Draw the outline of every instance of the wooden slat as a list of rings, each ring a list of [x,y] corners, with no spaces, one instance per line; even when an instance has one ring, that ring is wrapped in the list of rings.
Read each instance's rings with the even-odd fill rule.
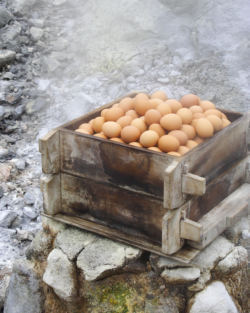
[[[182,177],[182,192],[188,194],[194,195],[198,195],[200,196],[205,194],[206,190],[206,179],[202,177],[188,173],[189,174],[184,174]]]
[[[181,230],[180,238],[181,236],[181,238],[190,240],[198,242],[202,239],[203,235],[203,227],[201,224],[197,223],[185,218],[186,219],[181,220],[181,226],[180,224]]]
[[[56,174],[54,175],[50,175],[47,177],[42,177],[40,180],[40,187],[43,194],[43,209],[44,213],[52,215],[57,214],[61,212],[61,197],[60,174]]]
[[[227,215],[226,222],[226,226],[229,227],[233,226],[236,222],[237,222],[243,217],[247,216],[250,212],[249,204],[248,202],[245,202],[241,203]]]
[[[166,256],[161,250],[161,245],[153,244],[145,240],[143,240],[137,237],[123,232],[118,230],[112,229],[102,225],[99,225],[93,222],[80,218],[71,216],[64,214],[58,214],[53,216],[42,214],[42,215],[55,220],[77,227],[85,230],[90,231],[113,240],[116,240],[129,245],[151,252],[164,257],[188,264],[198,255],[200,251],[196,249],[186,246],[184,247],[176,253],[170,256]]]

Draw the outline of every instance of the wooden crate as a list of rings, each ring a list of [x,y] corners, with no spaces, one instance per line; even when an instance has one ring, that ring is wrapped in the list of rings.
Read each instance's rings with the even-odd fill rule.
[[[186,262],[192,259],[230,224],[241,216],[248,213],[250,193],[249,185],[250,121],[250,113],[244,114],[223,110],[219,110],[226,114],[231,124],[181,157],[177,157],[127,145],[76,132],[79,125],[99,116],[101,111],[120,101],[123,97],[51,131],[39,141],[39,147],[42,154],[42,168],[44,173],[52,175],[42,179],[41,186],[44,196],[44,215],[51,218],[133,245],[152,252]],[[125,96],[134,97],[137,92]]]

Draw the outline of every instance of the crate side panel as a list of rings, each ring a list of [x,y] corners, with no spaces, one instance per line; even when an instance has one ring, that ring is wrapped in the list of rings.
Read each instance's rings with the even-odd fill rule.
[[[121,230],[130,234],[161,244],[162,228],[162,219],[166,211],[164,209],[162,202],[151,197],[129,192],[120,188],[114,188],[108,185],[99,183],[86,179],[65,174],[61,174],[62,202],[62,212],[86,219],[119,230]]]

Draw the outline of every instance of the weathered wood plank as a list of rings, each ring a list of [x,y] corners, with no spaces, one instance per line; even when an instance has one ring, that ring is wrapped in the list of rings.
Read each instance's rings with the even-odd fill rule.
[[[181,220],[181,232],[180,236],[181,238],[199,242],[202,239],[203,235],[203,227],[201,224],[197,223],[185,218],[186,219]]]
[[[60,174],[56,174],[54,175],[50,175],[47,177],[42,177],[40,180],[40,187],[43,194],[43,210],[45,214],[53,215],[61,212],[61,193],[60,178]]]
[[[206,179],[193,174],[187,173],[182,176],[182,192],[188,194],[201,196],[205,194],[206,190]]]
[[[61,180],[62,206],[62,212],[96,222],[97,224],[101,224],[146,239],[151,242],[161,244],[162,236],[162,218],[166,212],[161,201],[149,196],[144,196],[119,188],[86,179],[61,173]]]
[[[200,253],[200,250],[195,249],[187,246],[185,246],[180,250],[176,253],[170,256],[166,256],[163,252],[162,254],[161,245],[153,244],[149,241],[143,240],[138,237],[126,233],[122,231],[113,229],[106,226],[97,224],[93,222],[80,218],[71,216],[66,214],[59,214],[51,216],[51,215],[42,214],[42,215],[55,220],[77,227],[85,230],[93,232],[97,234],[108,238],[112,240],[116,240],[123,243],[151,252],[164,257],[188,264]]]
[[[244,202],[242,203],[241,203],[227,215],[226,224],[227,227],[231,227],[232,226],[237,222],[243,217],[247,216],[250,212],[250,206],[248,202]]]

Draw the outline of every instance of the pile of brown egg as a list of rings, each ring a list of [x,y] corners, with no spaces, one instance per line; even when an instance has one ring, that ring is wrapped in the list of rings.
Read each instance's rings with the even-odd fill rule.
[[[180,101],[172,99],[168,99],[166,94],[162,91],[157,91],[150,97],[143,93],[139,93],[133,98],[124,98],[120,102],[115,104],[109,109],[105,109],[101,111],[101,116],[79,126],[79,128],[75,131],[87,134],[138,147],[145,148],[159,152],[163,152],[177,156],[181,156],[214,134],[230,124],[225,114],[216,109],[215,105],[209,101],[201,101],[199,97],[193,94],[188,94],[182,97]]]

